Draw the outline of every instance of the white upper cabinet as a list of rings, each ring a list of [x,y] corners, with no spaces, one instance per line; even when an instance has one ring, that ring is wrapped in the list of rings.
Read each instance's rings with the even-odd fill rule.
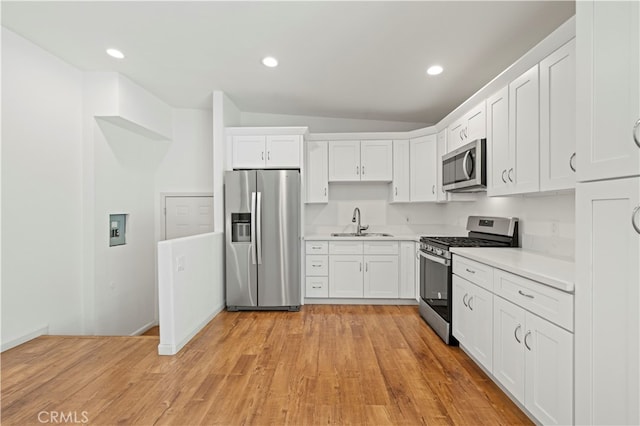
[[[509,84],[509,128],[510,166],[505,176],[511,185],[509,192],[513,194],[535,192],[539,191],[539,95],[538,64],[530,69]]]
[[[329,142],[329,181],[360,181],[360,141],[335,141]]]
[[[487,163],[487,191],[489,196],[498,195],[506,195],[509,191],[509,182],[507,178],[507,173],[510,167],[509,124],[509,93],[508,86],[505,87],[492,96],[487,101],[487,150],[488,154]]]
[[[393,175],[392,171],[393,165],[393,148],[392,141],[388,140],[376,140],[374,141],[333,141],[329,143],[329,181],[379,181],[388,182],[392,181]]]
[[[411,201],[418,202],[437,201],[436,188],[437,184],[436,175],[437,169],[436,165],[437,153],[437,137],[435,134],[421,137],[410,140],[410,172],[411,176],[410,181],[410,197]]]
[[[448,153],[476,139],[481,139],[486,137],[486,125],[485,102],[483,101],[473,108],[461,118],[449,126],[448,147]]]
[[[580,1],[576,3],[577,25],[577,95],[577,149],[576,164],[578,181],[586,181],[640,175],[640,55],[640,3],[636,1],[621,2],[591,1]]]
[[[392,185],[391,202],[410,202],[410,145],[409,140],[393,140],[393,178]]]
[[[374,140],[370,141],[361,141],[360,147],[361,181],[379,181],[388,182],[392,181],[393,175],[393,148],[392,141],[388,140]]]
[[[267,136],[261,135],[237,135],[232,137],[232,167],[235,169],[261,169],[270,168],[274,169],[283,168],[300,168],[300,147],[302,139],[300,135]]]
[[[232,168],[244,168],[248,169],[263,168],[265,167],[265,160],[266,140],[266,136],[233,136],[233,143],[232,147],[233,153],[233,157]]]
[[[540,62],[540,191],[569,189],[575,187],[576,101],[575,39],[572,40]]]
[[[326,141],[310,141],[306,143],[306,159],[305,163],[306,185],[306,203],[328,203],[328,145]]]
[[[439,202],[445,202],[449,200],[449,194],[444,190],[443,185],[443,171],[442,156],[447,153],[447,138],[448,130],[449,129],[445,128],[437,134],[436,164],[436,200]]]

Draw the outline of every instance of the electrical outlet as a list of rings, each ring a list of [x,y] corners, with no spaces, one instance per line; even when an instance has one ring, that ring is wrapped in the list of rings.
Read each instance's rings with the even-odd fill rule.
[[[178,256],[176,259],[176,271],[179,272],[184,271],[185,269],[185,256]]]

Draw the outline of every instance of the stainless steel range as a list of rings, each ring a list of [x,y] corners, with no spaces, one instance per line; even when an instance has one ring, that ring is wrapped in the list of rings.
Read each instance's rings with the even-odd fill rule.
[[[470,232],[467,237],[434,237],[424,236],[420,238],[420,297],[419,306],[420,314],[425,320],[447,344],[455,345],[459,342],[452,336],[451,320],[452,316],[452,305],[451,301],[452,287],[452,254],[449,248],[456,247],[518,247],[518,218],[469,216],[466,229]]]

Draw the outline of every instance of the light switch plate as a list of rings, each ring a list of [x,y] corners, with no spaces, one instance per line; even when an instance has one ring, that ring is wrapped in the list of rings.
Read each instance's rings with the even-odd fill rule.
[[[111,214],[109,217],[109,246],[117,246],[126,244],[126,240],[125,236],[126,232],[126,224],[127,214]]]

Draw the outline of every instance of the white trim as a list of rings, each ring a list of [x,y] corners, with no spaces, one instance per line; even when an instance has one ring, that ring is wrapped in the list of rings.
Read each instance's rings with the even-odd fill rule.
[[[197,326],[183,339],[179,343],[175,344],[158,344],[158,355],[175,355],[198,333],[216,316],[224,309],[225,305],[221,304],[204,320]]]
[[[286,127],[274,126],[272,127],[226,127],[225,132],[226,136],[266,135],[264,136],[271,135],[279,136],[286,135],[304,135],[308,134],[308,127]]]
[[[214,197],[213,192],[160,192],[160,200],[161,204],[160,209],[161,221],[161,231],[160,240],[162,241],[166,240],[166,198],[169,197]],[[215,216],[214,219],[215,222]]]
[[[27,342],[43,335],[48,335],[49,330],[49,326],[46,325],[22,336],[7,342],[2,343],[0,351],[1,352],[8,350]]]
[[[418,302],[414,299],[374,299],[360,298],[356,299],[348,298],[305,298],[303,303],[310,305],[330,304],[339,305],[345,305],[349,304],[354,305],[412,305],[417,306]]]
[[[144,325],[129,335],[132,336],[138,336],[142,335],[147,331],[152,328],[158,325],[158,321],[154,320]]]

